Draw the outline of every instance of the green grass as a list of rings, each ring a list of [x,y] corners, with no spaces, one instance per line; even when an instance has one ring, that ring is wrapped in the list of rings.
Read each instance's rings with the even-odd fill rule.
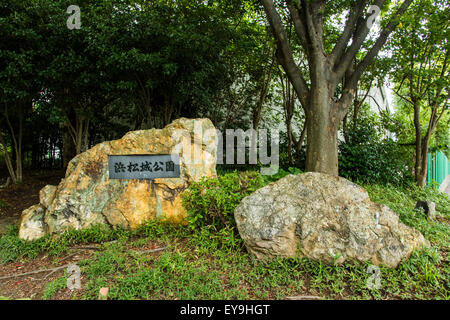
[[[50,299],[59,291],[66,288],[67,284],[67,278],[68,277],[64,276],[62,277],[54,280],[48,283],[47,283],[42,296],[42,300],[46,300]]]
[[[74,298],[79,299],[97,299],[100,287],[110,287],[108,299],[281,299],[287,296],[302,295],[316,295],[328,299],[450,299],[449,284],[450,267],[448,254],[449,234],[450,202],[447,196],[431,189],[422,190],[414,187],[400,188],[393,186],[365,185],[372,200],[386,204],[400,214],[401,221],[420,230],[432,244],[431,248],[414,252],[408,261],[401,263],[397,269],[381,268],[381,289],[372,291],[366,286],[369,275],[367,271],[368,263],[349,263],[342,265],[328,265],[305,258],[275,259],[271,261],[258,261],[246,253],[242,241],[232,228],[225,228],[218,231],[212,227],[204,227],[194,230],[155,221],[135,230],[113,230],[97,227],[81,231],[71,231],[55,239],[48,237],[32,242],[25,242],[17,238],[17,229],[13,229],[0,239],[0,258],[3,263],[20,259],[31,259],[44,252],[56,257],[66,255],[72,245],[80,243],[103,243],[102,250],[95,252],[93,257],[78,262],[84,279],[83,288]],[[439,221],[429,221],[421,211],[414,210],[415,200],[426,198],[435,201]],[[49,300],[65,289],[66,275],[47,284],[42,297]],[[143,253],[138,251],[151,241],[168,248],[158,253]],[[112,243],[105,243],[113,240],[118,240]]]

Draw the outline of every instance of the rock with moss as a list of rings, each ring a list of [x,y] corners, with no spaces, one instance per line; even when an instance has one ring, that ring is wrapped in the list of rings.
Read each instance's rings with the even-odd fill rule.
[[[430,245],[420,232],[401,223],[397,214],[385,205],[375,203],[370,200],[367,192],[361,187],[343,178],[320,173],[306,173],[298,175],[289,175],[258,190],[244,199],[236,208],[234,214],[239,232],[249,252],[259,258],[287,257],[304,256],[329,263],[342,263],[348,261],[367,261],[374,264],[396,268],[401,261],[408,258],[413,250]]]
[[[175,223],[186,223],[186,212],[182,205],[180,194],[194,181],[199,181],[203,176],[216,177],[216,131],[210,119],[192,119],[180,118],[162,129],[154,129],[129,132],[119,140],[103,142],[80,154],[70,161],[64,179],[56,186],[45,186],[40,193],[40,204],[25,210],[22,215],[19,237],[32,241],[47,234],[59,234],[68,229],[83,229],[98,224],[102,224],[114,227],[135,228],[147,221],[157,218],[163,218]],[[108,155],[133,155],[136,154],[178,154],[180,158],[180,178],[163,178],[151,180],[123,180],[109,179]]]

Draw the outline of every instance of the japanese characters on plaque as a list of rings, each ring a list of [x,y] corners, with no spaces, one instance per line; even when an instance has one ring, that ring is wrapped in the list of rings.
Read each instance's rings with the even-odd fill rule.
[[[180,177],[179,155],[176,154],[172,155],[109,155],[109,179],[145,179],[168,178],[176,178]]]

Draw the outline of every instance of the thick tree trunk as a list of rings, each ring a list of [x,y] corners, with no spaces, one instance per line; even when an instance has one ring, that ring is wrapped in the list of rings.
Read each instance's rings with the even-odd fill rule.
[[[422,149],[420,158],[417,158],[416,161],[420,163],[418,168],[420,168],[418,172],[416,172],[416,181],[418,186],[420,187],[424,187],[426,183],[427,174],[428,158],[428,153],[429,141],[424,141],[423,144],[423,149]]]
[[[307,117],[308,121],[306,122],[307,134],[307,146],[306,171],[320,172],[338,176],[338,153],[337,136],[338,126],[330,115],[330,107],[322,101],[322,102],[317,101],[310,106],[315,106],[309,110]]]
[[[338,107],[333,100],[333,94],[334,90],[328,86],[332,83],[330,70],[327,67],[325,59],[316,55],[311,67],[312,69],[311,74],[312,88],[307,109],[307,146],[306,171],[320,172],[332,175],[338,175],[338,153],[337,134],[341,120],[337,115],[337,111]]]

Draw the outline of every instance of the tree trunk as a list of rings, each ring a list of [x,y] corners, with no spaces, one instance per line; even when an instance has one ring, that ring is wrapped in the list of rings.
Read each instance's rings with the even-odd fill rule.
[[[258,129],[259,123],[261,119],[262,112],[262,108],[267,95],[270,84],[272,77],[273,68],[275,64],[276,58],[275,60],[275,55],[272,55],[272,57],[269,68],[265,68],[264,70],[264,74],[263,74],[261,87],[259,99],[257,104],[253,110],[253,117],[252,121],[253,129],[256,130]]]
[[[307,126],[307,146],[306,171],[319,172],[325,173],[333,175],[338,175],[338,148],[337,141],[338,123],[330,114],[330,106],[326,104],[327,95],[321,96],[320,94],[314,97],[307,115],[306,128]]]
[[[319,172],[326,173],[332,175],[338,175],[338,153],[337,134],[340,123],[343,117],[339,117],[337,111],[341,110],[333,100],[333,94],[334,90],[329,88],[330,80],[330,72],[323,58],[315,56],[311,74],[312,89],[306,110],[307,118],[307,146],[306,171]],[[348,107],[343,109],[348,110]]]
[[[422,135],[422,130],[420,120],[420,106],[417,101],[413,101],[414,113],[415,138],[416,158],[414,170],[415,179],[418,185],[422,187],[425,185],[426,173],[427,167],[423,168],[423,160],[424,156],[423,153],[424,149],[422,143],[423,142]],[[427,163],[427,150],[425,150],[425,158]]]
[[[297,159],[300,160],[301,148],[302,150],[303,143],[305,139],[306,135],[307,127],[307,120],[305,117],[305,120],[302,131],[298,140],[295,145],[296,150],[297,154]]]
[[[89,118],[75,114],[75,128],[69,120],[66,124],[69,130],[70,136],[72,138],[75,149],[75,156],[86,150],[88,146],[89,124]]]
[[[22,101],[17,102],[18,114],[18,120],[19,124],[18,129],[18,137],[17,137],[14,129],[11,123],[9,118],[7,105],[5,103],[5,113],[4,115],[7,123],[10,130],[10,135],[14,152],[16,168],[15,170],[14,177],[12,175],[11,177],[14,183],[18,182],[22,182],[23,178],[22,161],[23,161],[22,156],[22,147],[23,125],[23,110]],[[11,165],[12,167],[12,160]]]
[[[4,156],[6,165],[12,181],[15,184],[17,181],[16,175],[14,171],[12,162],[9,154],[7,148],[6,141],[4,140],[2,132],[0,130],[0,143],[3,148],[4,152]]]
[[[416,128],[416,137],[420,142],[418,146],[416,139],[416,154],[419,149],[419,156],[416,156],[416,168],[418,168],[418,171],[416,171],[416,182],[419,187],[424,187],[426,183],[427,174],[428,166],[428,156],[430,141],[437,124],[440,118],[445,111],[445,107],[439,117],[437,107],[433,108],[431,112],[430,118],[427,131],[424,137],[421,139],[421,132],[420,121],[418,121],[420,116],[420,107],[416,107],[417,103],[415,105],[415,121],[414,121]],[[418,119],[416,122],[416,118]]]
[[[426,183],[428,162],[428,156],[429,140],[427,141],[423,141],[422,147],[421,154],[420,158],[417,158],[416,161],[420,163],[419,165],[420,171],[416,172],[416,181],[418,186],[420,187],[424,187]]]
[[[355,59],[370,31],[368,23],[370,16],[363,17],[366,6],[366,1],[354,1],[350,8],[349,14],[342,33],[330,54],[325,54],[324,33],[324,23],[327,1],[286,1],[289,16],[307,59],[309,67],[310,84],[306,80],[295,60],[291,45],[280,15],[277,10],[274,0],[261,0],[265,12],[277,45],[277,57],[295,90],[299,100],[307,114],[307,153],[306,170],[327,173],[333,175],[338,175],[338,162],[337,133],[339,125],[354,97],[358,81],[363,73],[377,55],[398,23],[398,17],[402,16],[413,0],[404,0],[389,22],[381,31],[378,37],[362,59],[355,65]],[[379,7],[383,7],[385,0],[376,0],[373,4]],[[341,90],[337,91],[337,85],[345,78],[345,83]],[[334,102],[335,95],[341,97]]]
[[[19,118],[19,125],[17,142],[16,159],[16,177],[18,182],[22,182],[23,180],[23,162],[22,151],[23,129],[23,107],[21,102],[19,102],[18,114]]]
[[[63,126],[62,139],[63,145],[62,152],[63,168],[67,168],[67,166],[71,159],[76,156],[76,150],[74,142],[69,131],[70,130],[68,126]]]

